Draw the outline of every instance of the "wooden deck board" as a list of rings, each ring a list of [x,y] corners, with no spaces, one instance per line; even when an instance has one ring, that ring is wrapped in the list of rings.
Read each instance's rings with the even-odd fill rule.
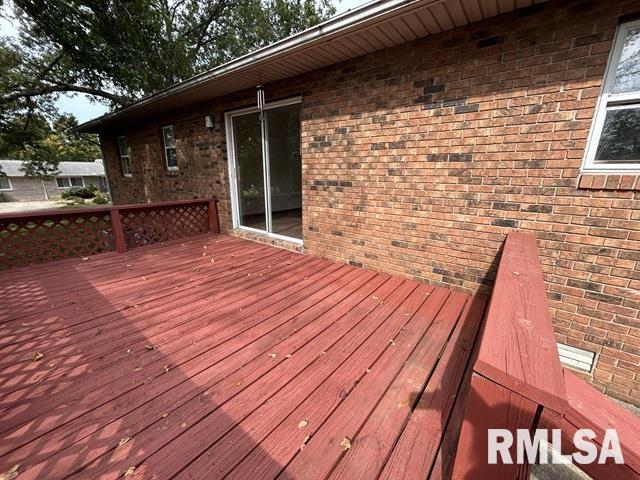
[[[227,236],[207,236],[134,250],[122,255],[107,254],[17,269],[0,274],[0,292],[7,301],[0,317],[0,474],[19,464],[19,478],[119,478],[128,469],[132,478],[247,478],[318,478],[378,478],[415,412],[410,401],[394,411],[414,385],[419,393],[440,384],[438,373],[452,360],[451,389],[457,392],[464,370],[457,338],[463,306],[472,304],[468,296],[404,279],[376,273]],[[443,426],[421,423],[440,438]],[[346,436],[353,443],[351,453],[339,445]],[[476,324],[465,332],[475,337]],[[451,400],[443,407],[449,416]],[[34,361],[35,352],[45,355]]]

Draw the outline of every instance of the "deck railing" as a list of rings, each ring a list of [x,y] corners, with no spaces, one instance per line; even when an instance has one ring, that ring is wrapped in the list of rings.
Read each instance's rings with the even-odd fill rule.
[[[608,461],[606,466],[595,463],[577,465],[595,479],[640,479],[640,455],[636,449],[640,442],[640,420],[561,366],[534,237],[523,233],[510,233],[505,242],[496,280],[485,318],[471,378],[452,478],[456,480],[483,478],[510,479],[529,479],[530,464],[516,462],[517,430],[533,432],[538,429],[557,429],[561,431],[563,452],[571,452],[572,435],[577,429],[586,428],[596,432],[595,442],[602,446],[604,432],[608,427],[617,429],[626,464],[618,465]],[[509,450],[513,463],[488,464],[489,429],[509,430],[514,440]]]
[[[83,257],[111,251],[124,252],[131,248],[163,242],[211,232],[218,233],[219,229],[216,203],[214,198],[157,203],[35,211],[11,214],[0,214],[0,269],[24,266],[73,257]]]

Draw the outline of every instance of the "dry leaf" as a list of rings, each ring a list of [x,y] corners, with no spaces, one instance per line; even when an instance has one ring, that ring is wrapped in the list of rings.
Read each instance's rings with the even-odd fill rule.
[[[140,365],[138,368],[137,366],[134,370],[134,372],[138,372],[142,370],[142,368]]]
[[[284,357],[286,358],[290,358],[293,356],[290,354],[288,354]]]
[[[155,350],[155,346],[151,345],[145,345],[145,348],[148,350]]]
[[[89,260],[89,258],[87,257],[82,257],[82,260],[85,261]]]
[[[167,411],[165,414],[164,412],[161,416],[162,418],[166,418],[169,414]]]
[[[301,444],[300,449],[302,451],[307,443],[310,437],[308,434],[307,436],[305,436]]]
[[[124,437],[119,441],[118,446],[121,446],[127,443],[131,438],[132,437]]]
[[[135,466],[131,466],[125,471],[123,476],[125,477],[133,475],[136,469],[136,467]]]
[[[275,353],[269,353],[268,356],[272,358],[276,358],[277,356],[277,354]]]
[[[35,352],[32,357],[33,361],[38,361],[44,357],[44,354],[40,352]]]
[[[187,423],[185,422],[184,421],[181,425],[182,430],[183,429],[187,427]]]
[[[8,471],[2,474],[0,474],[0,480],[11,480],[15,479],[18,475],[18,470],[20,466],[20,464],[16,464]]]
[[[343,449],[345,451],[351,448],[351,441],[348,437],[344,437],[341,443],[340,444]]]
[[[395,343],[394,339],[390,339],[390,343],[391,345],[395,345]]]
[[[170,370],[170,365],[165,365],[164,370],[167,374]]]
[[[303,419],[299,422],[298,427],[299,429],[303,428],[308,425],[308,421]]]

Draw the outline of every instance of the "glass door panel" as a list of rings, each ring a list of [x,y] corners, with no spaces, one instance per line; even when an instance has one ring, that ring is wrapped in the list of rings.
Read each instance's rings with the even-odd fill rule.
[[[301,129],[300,108],[299,103],[281,107],[265,110],[267,136],[268,140],[268,177],[270,188],[271,232],[293,238],[302,239],[302,180],[300,146]]]
[[[232,121],[236,167],[238,198],[238,204],[240,225],[262,230],[267,230],[267,224],[265,200],[263,159],[262,148],[262,130],[259,112],[233,117]]]

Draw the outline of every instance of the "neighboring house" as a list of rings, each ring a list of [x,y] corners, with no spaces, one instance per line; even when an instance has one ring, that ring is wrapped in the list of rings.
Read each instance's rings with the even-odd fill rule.
[[[303,245],[307,253],[472,291],[485,290],[493,283],[498,254],[506,234],[516,228],[536,234],[557,336],[564,361],[589,374],[592,381],[612,396],[638,403],[640,398],[640,107],[640,1],[527,1],[465,0],[419,1],[383,0],[366,5],[81,126],[80,131],[100,133],[114,203],[122,203],[210,197],[218,198],[222,227]]]
[[[21,169],[22,160],[0,160],[0,169],[5,175],[0,178],[0,191],[3,195],[5,201],[33,201],[55,199],[59,199],[62,192],[66,189],[73,186],[85,186],[94,185],[104,192],[108,191],[107,183],[102,160],[98,159],[92,162],[60,162],[58,168],[60,173],[50,179],[44,180],[39,178],[27,177]]]

